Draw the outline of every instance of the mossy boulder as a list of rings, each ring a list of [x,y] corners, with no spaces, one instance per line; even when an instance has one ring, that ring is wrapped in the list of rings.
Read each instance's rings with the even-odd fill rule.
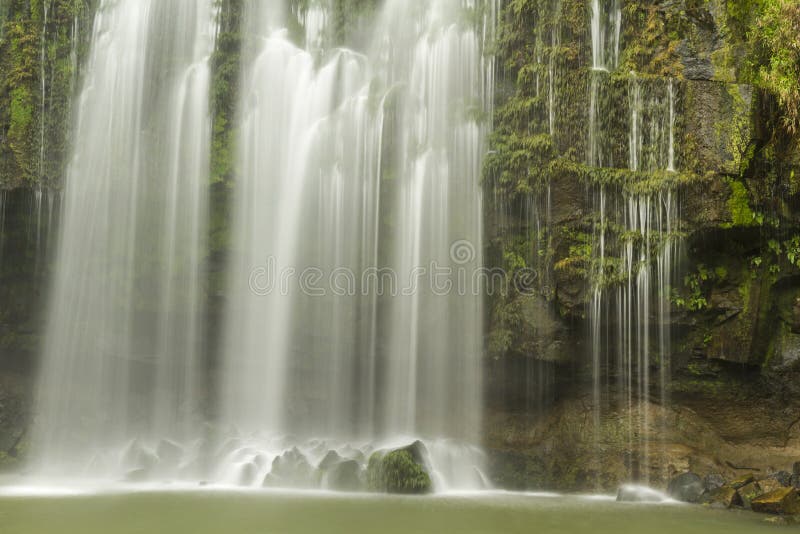
[[[432,491],[432,483],[425,457],[425,448],[419,441],[411,446],[386,452],[382,451],[377,451],[370,457],[367,469],[367,477],[368,487],[371,491],[401,494],[424,494]]]
[[[754,499],[751,504],[754,511],[764,513],[770,513],[787,515],[800,514],[800,492],[794,488],[782,488],[777,490],[763,495]]]
[[[729,508],[742,505],[741,497],[735,489],[729,486],[724,486],[705,493],[701,499],[701,502],[714,508]]]

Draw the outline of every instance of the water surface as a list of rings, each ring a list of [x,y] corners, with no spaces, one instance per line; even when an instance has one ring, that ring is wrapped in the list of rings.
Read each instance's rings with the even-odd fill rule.
[[[479,533],[591,533],[595,534],[632,532],[693,534],[779,532],[787,530],[764,523],[764,517],[744,512],[730,512],[677,504],[626,504],[603,498],[548,496],[499,493],[418,497],[398,497],[363,495],[216,491],[147,491],[139,492],[49,496],[18,495],[0,497],[0,530],[3,534],[74,533],[88,534],[99,533],[249,533],[379,533],[392,534],[456,532],[460,534]]]

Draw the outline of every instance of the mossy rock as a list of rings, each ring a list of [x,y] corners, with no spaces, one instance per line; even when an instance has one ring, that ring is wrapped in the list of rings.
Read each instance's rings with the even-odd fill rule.
[[[432,482],[423,458],[416,446],[412,446],[387,452],[376,451],[370,458],[367,470],[368,487],[370,491],[400,494],[424,494],[432,491]]]

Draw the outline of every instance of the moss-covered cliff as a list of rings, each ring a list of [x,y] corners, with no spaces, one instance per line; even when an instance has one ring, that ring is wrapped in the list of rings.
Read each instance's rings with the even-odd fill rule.
[[[799,4],[794,1],[624,1],[616,66],[592,68],[592,7],[584,1],[516,0],[505,3],[497,49],[500,68],[495,128],[486,170],[489,259],[511,272],[532,267],[538,274],[535,291],[513,292],[491,298],[488,339],[490,439],[499,478],[505,483],[576,488],[597,484],[610,486],[633,474],[659,479],[668,471],[662,460],[688,463],[688,457],[711,466],[727,459],[685,447],[722,434],[745,449],[760,441],[779,457],[795,455],[800,447],[797,400],[782,393],[797,377],[796,315],[799,231],[795,180],[799,172],[797,118],[799,58],[797,45]],[[773,427],[730,435],[714,418],[721,403],[730,402],[745,391],[750,400],[741,405],[739,425],[756,418],[754,404],[775,410]],[[620,389],[614,354],[624,349],[643,357],[638,377]],[[695,434],[667,433],[672,424],[644,427],[657,416],[668,419],[691,405],[691,427],[709,425]],[[634,307],[632,319],[614,312],[618,293],[639,298],[648,287],[650,308]],[[603,359],[599,364],[601,396],[592,399],[592,354]],[[661,226],[668,202],[680,201],[668,231]],[[665,243],[672,247],[670,280],[662,281]],[[667,159],[663,155],[666,121],[675,140]],[[642,399],[642,372],[655,377]],[[647,232],[629,224],[648,213]],[[655,452],[673,446],[682,460]],[[639,273],[650,270],[652,280],[645,286]],[[631,325],[635,334],[616,334],[618,328]],[[634,408],[618,403],[632,393]],[[766,470],[766,457],[750,460]],[[557,443],[573,443],[556,455]],[[632,267],[624,265],[625,257],[637,258]],[[637,219],[624,212],[635,205]],[[661,332],[669,330],[666,349]],[[652,292],[658,282],[663,295]]]

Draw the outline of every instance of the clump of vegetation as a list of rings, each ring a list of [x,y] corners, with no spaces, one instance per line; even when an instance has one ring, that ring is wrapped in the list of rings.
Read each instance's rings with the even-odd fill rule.
[[[750,32],[749,37],[755,49],[756,60],[758,65],[755,73],[757,83],[776,96],[782,109],[782,121],[786,131],[792,135],[800,133],[800,3],[795,0],[774,0],[766,3],[763,10]]]

